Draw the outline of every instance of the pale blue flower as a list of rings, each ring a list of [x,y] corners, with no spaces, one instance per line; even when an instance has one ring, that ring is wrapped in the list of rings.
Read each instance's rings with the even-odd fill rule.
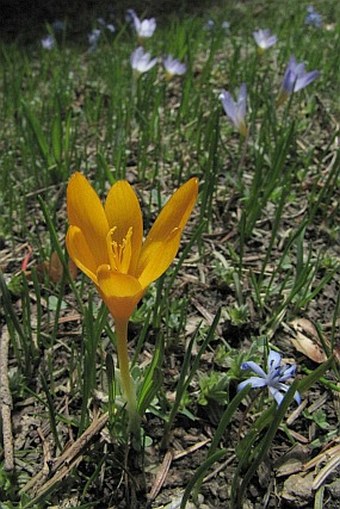
[[[285,71],[282,84],[282,90],[288,94],[299,91],[307,86],[318,77],[320,73],[316,70],[308,72],[305,71],[305,65],[303,62],[299,63],[296,60],[294,56],[292,56]]]
[[[257,376],[252,376],[238,385],[237,389],[238,391],[242,390],[245,386],[249,385],[253,388],[259,388],[268,387],[269,393],[276,401],[279,406],[283,400],[285,393],[289,390],[289,385],[285,384],[286,381],[294,377],[296,373],[296,365],[281,365],[282,358],[280,354],[272,350],[270,350],[267,363],[267,373],[256,363],[252,361],[245,362],[241,366],[241,370],[252,370]],[[299,405],[301,401],[301,395],[296,391],[294,397],[295,400]]]
[[[322,16],[316,11],[312,5],[311,5],[307,7],[307,13],[305,19],[305,24],[306,24],[319,28],[322,26]]]
[[[95,49],[97,45],[101,34],[101,30],[99,29],[93,29],[88,35],[88,41],[91,47],[91,49]]]
[[[140,74],[144,73],[150,70],[157,62],[157,58],[152,59],[150,53],[144,51],[143,47],[137,47],[132,53],[130,57],[130,62],[133,70]]]
[[[213,30],[215,27],[215,21],[211,19],[208,19],[204,26],[205,31],[206,30]]]
[[[48,35],[42,39],[41,40],[41,44],[44,50],[51,50],[55,45],[55,40],[53,36],[52,35]]]
[[[126,15],[127,22],[131,22],[135,30],[138,37],[142,39],[145,38],[150,38],[153,34],[156,28],[156,22],[155,18],[146,19],[141,21],[133,9],[128,9]]]
[[[266,29],[260,29],[257,31],[253,31],[253,36],[258,47],[263,51],[267,49],[276,44],[277,40],[277,36],[271,34],[270,30]]]
[[[105,19],[101,17],[100,16],[97,20],[98,24],[102,26],[105,30],[105,28],[111,32],[112,33],[114,33],[116,29],[115,30],[115,26],[111,23],[106,23]]]
[[[208,31],[213,31],[219,28],[219,24],[215,24],[217,23],[212,19],[208,19],[203,28]],[[230,24],[229,22],[225,20],[220,25],[223,30],[228,31],[230,28]]]
[[[224,90],[220,93],[219,98],[226,114],[231,121],[243,136],[246,136],[248,131],[246,124],[245,119],[247,104],[247,90],[246,85],[244,82],[240,87],[236,102],[228,91]]]
[[[115,30],[115,26],[111,23],[107,23],[109,24],[106,24],[106,29],[112,33],[114,33],[116,29]]]
[[[170,55],[167,56],[167,57],[163,59],[163,64],[165,69],[168,76],[171,77],[175,75],[182,75],[186,73],[187,68],[186,64],[182,63],[178,60],[174,58]]]

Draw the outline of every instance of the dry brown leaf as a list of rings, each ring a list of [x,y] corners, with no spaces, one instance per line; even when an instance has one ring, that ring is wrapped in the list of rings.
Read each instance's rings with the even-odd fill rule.
[[[53,251],[49,261],[45,261],[37,266],[38,275],[41,274],[41,275],[46,274],[53,283],[57,283],[61,281],[63,274],[63,266],[61,261],[57,253],[58,252]],[[73,261],[70,259],[68,264],[70,275],[73,281],[77,275],[77,268]]]
[[[290,338],[291,341],[296,350],[302,353],[312,360],[317,363],[321,363],[326,361],[327,357],[321,346],[318,341],[317,332],[313,324],[309,320],[302,318],[293,321],[290,324],[296,332],[296,336],[294,338]],[[312,339],[305,334],[304,332],[312,336]]]
[[[59,282],[62,278],[63,272],[63,266],[61,261],[57,253],[58,252],[53,251],[51,254],[50,260],[48,266],[48,275],[51,280],[55,283]]]
[[[317,363],[322,363],[326,361],[327,357],[325,353],[317,343],[313,341],[303,334],[297,331],[296,337],[291,339],[292,344],[293,344],[297,351],[301,352],[305,355],[310,359]]]
[[[315,338],[317,338],[318,337],[316,328],[315,327],[313,323],[309,320],[305,318],[299,318],[294,320],[289,324],[297,331],[302,331]]]

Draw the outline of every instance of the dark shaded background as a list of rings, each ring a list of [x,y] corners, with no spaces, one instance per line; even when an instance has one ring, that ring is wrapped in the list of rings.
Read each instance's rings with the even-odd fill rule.
[[[140,16],[156,16],[158,22],[162,22],[167,16],[175,16],[179,17],[185,14],[200,14],[210,7],[225,5],[231,6],[241,2],[234,0],[134,0],[52,0],[0,0],[0,38],[7,40],[15,40],[19,42],[34,40],[46,32],[45,23],[51,23],[57,19],[67,21],[68,33],[75,36],[91,28],[91,24],[96,17],[101,16],[110,21],[123,23],[125,13],[127,8],[134,8]]]

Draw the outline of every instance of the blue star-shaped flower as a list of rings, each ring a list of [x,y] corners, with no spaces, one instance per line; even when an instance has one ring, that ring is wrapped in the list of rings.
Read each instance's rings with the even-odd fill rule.
[[[261,388],[267,386],[271,395],[276,401],[279,406],[283,399],[290,386],[284,383],[289,379],[294,377],[296,372],[296,365],[281,365],[282,358],[280,354],[270,349],[267,365],[267,373],[256,363],[252,361],[245,362],[241,366],[241,370],[251,370],[259,376],[252,376],[238,385],[237,389],[238,391],[242,390],[245,386],[250,385],[254,388]],[[295,401],[300,405],[301,399],[300,394],[296,391],[294,397]]]

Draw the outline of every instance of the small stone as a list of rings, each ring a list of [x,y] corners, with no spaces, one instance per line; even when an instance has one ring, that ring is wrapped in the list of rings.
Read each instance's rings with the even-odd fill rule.
[[[292,475],[285,481],[281,497],[290,502],[294,502],[297,507],[305,507],[307,504],[309,507],[311,501],[313,497],[312,484],[313,486],[314,473],[312,472],[306,475],[296,474]]]

